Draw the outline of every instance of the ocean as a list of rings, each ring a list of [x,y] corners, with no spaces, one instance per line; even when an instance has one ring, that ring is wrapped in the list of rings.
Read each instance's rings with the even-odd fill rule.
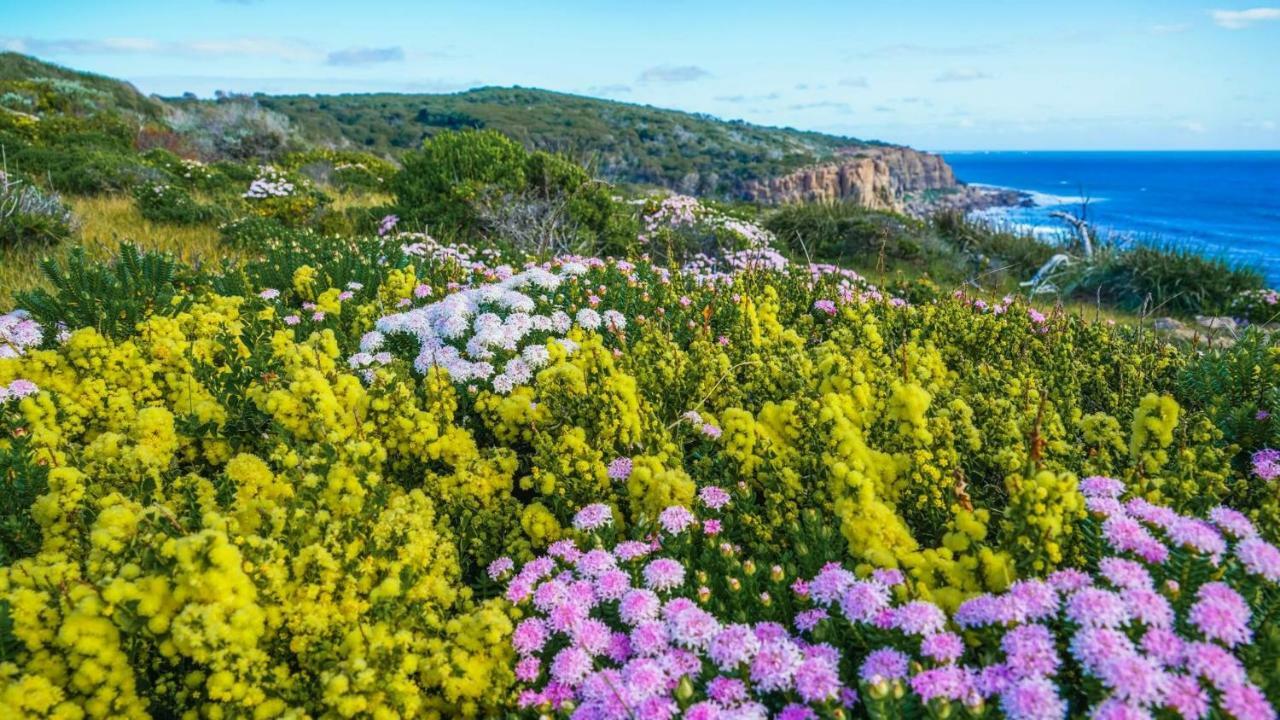
[[[1048,216],[1052,210],[1078,211],[1082,195],[1089,198],[1087,216],[1101,234],[1112,234],[1125,242],[1174,243],[1261,270],[1272,287],[1280,287],[1280,151],[1187,151],[1179,152],[942,152],[962,182],[1018,189],[1031,193],[1037,204],[1032,208],[1002,208],[982,213],[994,221],[1010,223],[1043,236],[1057,237],[1067,229],[1063,222]]]

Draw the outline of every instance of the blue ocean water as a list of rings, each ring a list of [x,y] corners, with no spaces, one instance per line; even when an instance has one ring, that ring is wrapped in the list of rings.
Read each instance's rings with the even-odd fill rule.
[[[1051,237],[1064,232],[1065,224],[1048,216],[1051,210],[1079,210],[1081,195],[1090,198],[1087,216],[1100,231],[1114,233],[1129,242],[1160,242],[1184,244],[1203,253],[1259,268],[1273,287],[1280,287],[1280,151],[1090,152],[980,152],[942,153],[961,181],[1017,189],[1033,193],[1037,207],[1004,209],[988,213],[993,217]]]

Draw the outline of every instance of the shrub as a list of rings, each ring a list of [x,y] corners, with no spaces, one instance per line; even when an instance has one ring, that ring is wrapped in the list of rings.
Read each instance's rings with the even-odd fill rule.
[[[321,149],[289,154],[283,159],[281,165],[288,169],[297,171],[318,184],[330,185],[341,191],[386,191],[397,170],[394,164],[370,153]]]
[[[179,106],[170,119],[170,123],[174,129],[186,136],[204,160],[270,161],[282,155],[287,149],[290,142],[289,120],[284,116],[261,107],[253,98],[227,97],[210,104],[184,104]]]
[[[165,184],[139,185],[132,193],[142,216],[150,221],[186,225],[202,224],[214,220],[220,214],[217,209],[197,202],[188,192],[180,187]]]
[[[407,154],[392,183],[399,215],[406,222],[415,225],[430,224],[433,230],[446,230],[468,235],[477,234],[481,228],[479,205],[492,197],[522,192],[526,186],[525,166],[526,153],[520,145],[497,132],[485,130],[468,130],[459,132],[445,132],[425,141],[421,150]]]
[[[837,262],[878,257],[882,254],[898,259],[919,259],[929,245],[924,223],[893,213],[866,209],[851,203],[806,203],[787,205],[767,216],[763,223],[795,257],[809,257],[815,261]]]
[[[932,219],[931,224],[940,237],[958,250],[974,258],[978,268],[1006,268],[1014,275],[1021,278],[1029,278],[1045,264],[1056,251],[1054,247],[1026,234],[983,221],[970,218],[960,212],[948,212],[939,214]]]
[[[273,219],[291,227],[301,227],[319,218],[329,198],[316,188],[309,180],[294,173],[285,172],[273,166],[261,166],[243,196],[251,211],[261,217]]]
[[[1138,244],[1128,248],[1118,248],[1101,251],[1095,264],[1080,282],[1080,289],[1109,300],[1117,306],[1130,309],[1146,308],[1151,312],[1186,315],[1199,314],[1219,314],[1228,312],[1243,293],[1260,291],[1264,287],[1261,275],[1254,269],[1235,266],[1223,259],[1207,257],[1188,248],[1175,245],[1158,245]]]
[[[73,248],[64,265],[53,259],[45,259],[41,267],[52,289],[42,288],[19,294],[17,299],[40,324],[48,328],[59,327],[92,328],[106,336],[120,338],[133,334],[138,324],[154,314],[167,315],[180,312],[191,299],[180,296],[182,282],[177,262],[172,256],[152,251],[140,252],[137,247],[127,243],[120,246],[119,255],[108,265],[93,262],[86,257],[83,248]]]
[[[129,191],[140,182],[158,178],[158,173],[143,164],[130,152],[92,148],[28,146],[17,150],[10,155],[10,163],[52,190],[77,195],[90,195],[111,192]]]
[[[69,237],[74,229],[74,219],[70,210],[56,193],[45,192],[34,186],[0,172],[0,248],[39,246],[55,244]]]
[[[240,218],[222,224],[219,228],[221,240],[230,247],[255,251],[261,251],[269,247],[273,242],[292,237],[296,231],[275,218],[254,215]]]

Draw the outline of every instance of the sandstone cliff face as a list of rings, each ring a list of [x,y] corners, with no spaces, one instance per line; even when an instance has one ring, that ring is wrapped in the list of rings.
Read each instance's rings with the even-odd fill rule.
[[[744,199],[771,204],[805,201],[850,201],[871,209],[904,210],[906,195],[920,191],[956,188],[957,183],[951,168],[940,156],[900,147],[859,148],[832,162],[805,168],[778,177],[749,181],[743,188]]]

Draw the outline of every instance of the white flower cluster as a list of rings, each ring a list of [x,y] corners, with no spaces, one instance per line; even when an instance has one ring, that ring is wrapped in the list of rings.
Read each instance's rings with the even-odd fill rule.
[[[700,226],[713,231],[717,230],[729,232],[741,238],[749,249],[768,249],[774,245],[774,237],[771,232],[749,221],[731,217],[700,203],[696,198],[680,195],[672,195],[663,199],[655,210],[642,216],[643,230],[638,238],[642,244],[648,243],[653,234],[663,229],[674,229]]]
[[[27,349],[38,345],[43,340],[43,333],[40,325],[30,318],[28,313],[23,310],[15,310],[0,316],[0,358],[13,358],[24,354]]]
[[[261,166],[259,170],[259,177],[253,180],[248,190],[242,196],[249,199],[265,199],[273,197],[287,197],[293,195],[295,188],[294,184],[287,179],[283,173],[271,166]]]
[[[466,269],[482,269],[486,267],[485,263],[476,260],[475,251],[469,246],[465,244],[447,245],[439,242],[426,233],[403,232],[396,235],[396,239],[409,241],[400,247],[402,253],[411,257],[425,258],[439,262],[454,262]]]
[[[423,374],[435,366],[446,370],[455,382],[489,381],[496,392],[504,394],[531,380],[534,372],[551,361],[549,345],[556,342],[571,355],[578,345],[565,336],[575,324],[591,332],[602,327],[616,332],[626,327],[625,316],[614,310],[581,309],[574,318],[560,308],[548,307],[548,293],[553,293],[566,279],[588,272],[585,265],[568,261],[560,267],[558,274],[537,266],[490,284],[460,290],[436,302],[401,313],[385,316],[378,320],[375,331],[362,337],[360,352],[350,359],[364,368],[366,356],[375,362],[388,334],[412,334],[420,344],[413,368]],[[539,301],[522,291],[541,292],[541,313]]]

